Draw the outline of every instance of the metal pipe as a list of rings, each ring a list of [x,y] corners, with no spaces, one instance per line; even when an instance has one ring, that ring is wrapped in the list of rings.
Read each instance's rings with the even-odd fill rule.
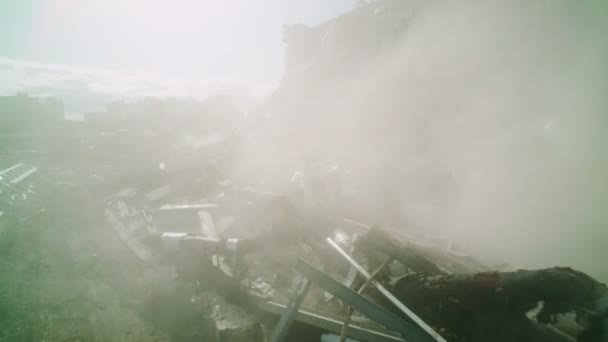
[[[331,293],[336,297],[346,303],[352,306],[364,315],[381,325],[400,334],[406,341],[415,342],[433,342],[435,339],[417,325],[391,312],[357,293],[301,259],[298,259],[294,268],[321,288]]]
[[[389,258],[374,271],[369,279],[367,279],[357,292],[359,294],[363,294],[375,278],[375,277],[393,260]],[[354,309],[350,304],[347,308],[340,334],[340,338],[339,342],[346,342],[346,334]]]
[[[372,284],[390,301],[401,311],[415,323],[437,341],[440,342],[447,342],[444,338],[400,301],[381,284],[377,280],[372,280]],[[371,275],[336,243],[331,238],[327,238],[327,241],[352,265],[367,279],[371,279]]]
[[[296,287],[289,302],[286,307],[284,312],[283,312],[279,321],[275,327],[271,336],[268,341],[271,342],[281,342],[285,341],[287,334],[289,328],[296,315],[299,311],[299,309],[307,293],[311,283],[309,279],[303,277],[300,282]]]

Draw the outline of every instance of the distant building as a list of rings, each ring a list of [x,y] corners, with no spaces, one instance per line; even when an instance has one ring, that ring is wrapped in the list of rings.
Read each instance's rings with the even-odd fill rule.
[[[43,127],[55,124],[62,121],[64,116],[64,107],[62,102],[56,98],[48,97],[33,97],[23,93],[12,96],[0,96],[0,133],[15,133]]]
[[[144,131],[160,133],[172,132],[185,134],[202,135],[214,132],[232,129],[236,127],[237,123],[243,116],[242,112],[238,109],[231,98],[227,96],[217,96],[202,100],[183,98],[145,98],[132,101],[114,101],[108,104],[105,111],[85,113],[84,118],[88,127],[93,130],[103,132],[119,130],[128,130],[132,132],[140,132]]]

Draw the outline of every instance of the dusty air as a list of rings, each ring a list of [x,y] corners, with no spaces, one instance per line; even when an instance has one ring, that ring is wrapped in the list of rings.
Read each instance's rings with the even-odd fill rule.
[[[608,342],[608,71],[608,5],[605,1],[281,0],[26,0],[0,2],[0,342],[128,342]]]

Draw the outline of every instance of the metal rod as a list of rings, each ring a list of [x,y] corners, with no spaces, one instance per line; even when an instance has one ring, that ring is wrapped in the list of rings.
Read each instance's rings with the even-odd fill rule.
[[[17,168],[18,168],[24,164],[22,163],[18,163],[20,164],[13,165],[13,166],[8,168],[1,171],[0,170],[0,175],[2,175],[11,171]]]
[[[331,293],[336,297],[351,305],[359,312],[387,328],[399,333],[409,342],[430,342],[435,341],[433,337],[419,327],[361,296],[354,291],[348,288],[311,265],[299,259],[295,265],[295,269],[323,289]]]
[[[302,278],[300,282],[294,291],[291,298],[274,329],[272,334],[268,341],[271,342],[281,342],[285,340],[289,328],[299,310],[299,308],[310,287],[310,280],[306,278]]]
[[[383,342],[404,342],[403,338],[399,336],[394,332],[378,326],[370,326],[369,324],[351,323],[349,326],[349,336],[357,340]],[[342,326],[342,318],[325,312],[321,313],[299,309],[294,320],[338,334]],[[266,312],[272,313],[280,315],[285,311],[286,305],[279,303],[270,301],[260,303],[260,309]]]
[[[375,278],[392,260],[392,258],[389,258],[383,263],[372,273],[370,278],[365,281],[361,286],[357,292],[359,294],[363,294]],[[346,334],[352,315],[354,311],[353,307],[349,305],[347,308],[343,323],[340,334],[340,338],[339,342],[346,342]]]
[[[401,311],[438,342],[448,342],[440,335],[431,327],[401,302],[380,283],[376,280],[372,280],[372,284]],[[349,255],[336,243],[331,238],[327,238],[327,241],[352,265],[367,279],[371,279],[371,275]]]
[[[32,168],[20,175],[16,178],[11,181],[12,184],[16,184],[20,182],[28,177],[37,171],[37,168],[33,167]]]

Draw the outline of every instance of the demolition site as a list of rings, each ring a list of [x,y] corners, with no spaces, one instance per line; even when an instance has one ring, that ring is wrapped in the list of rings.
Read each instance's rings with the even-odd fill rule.
[[[607,105],[605,98],[596,107],[575,105],[590,100],[589,88],[561,90],[564,83],[575,84],[585,75],[596,75],[604,64],[588,58],[584,69],[562,44],[576,41],[578,51],[592,52],[599,44],[573,36],[570,24],[593,23],[592,12],[561,2],[450,4],[444,2],[380,0],[362,2],[351,10],[317,26],[297,25],[284,26],[284,73],[278,86],[260,102],[245,109],[230,93],[199,99],[172,96],[111,100],[101,109],[70,118],[60,97],[21,93],[0,98],[0,341],[38,341],[375,342],[491,341],[608,342],[608,273],[605,265],[608,192],[606,185],[606,118],[593,113]],[[553,64],[542,62],[548,49],[555,53]],[[572,16],[558,15],[557,7],[568,8]]]

